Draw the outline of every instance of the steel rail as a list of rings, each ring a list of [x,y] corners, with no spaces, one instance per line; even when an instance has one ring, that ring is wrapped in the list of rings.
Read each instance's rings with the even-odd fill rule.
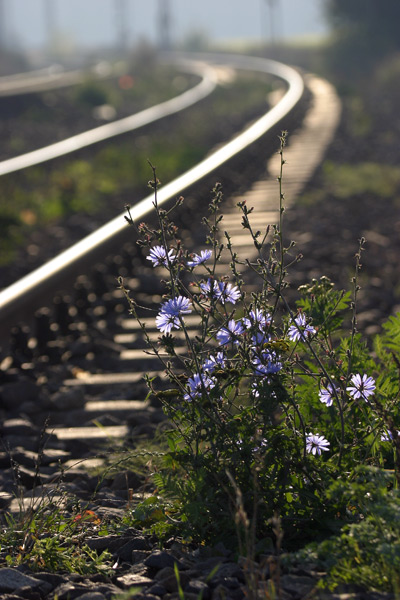
[[[158,193],[158,203],[161,205],[180,194],[183,190],[209,174],[226,161],[236,155],[263,135],[293,109],[303,94],[304,86],[302,78],[295,69],[277,62],[266,59],[223,55],[219,60],[221,64],[234,65],[238,68],[272,74],[285,81],[288,86],[286,93],[277,104],[249,127],[225,145],[214,152],[194,167],[161,188]],[[0,293],[0,322],[4,322],[14,313],[30,305],[33,297],[43,296],[60,283],[69,271],[87,263],[98,249],[116,239],[126,232],[128,225],[123,213],[110,221],[42,266],[13,284]],[[134,220],[140,219],[154,209],[154,197],[152,193],[131,208],[131,215]],[[213,56],[211,59],[215,62],[217,57]]]
[[[88,74],[97,79],[109,78],[115,75],[121,75],[122,71],[119,65],[113,65],[101,62],[96,65],[85,70],[64,71],[60,65],[54,65],[33,71],[24,72],[0,77],[0,97],[5,97],[16,96],[31,93],[47,91],[78,84],[82,82]]]
[[[182,60],[177,63],[180,69],[202,77],[201,82],[185,92],[169,100],[119,120],[89,130],[44,147],[4,161],[0,162],[0,176],[18,171],[76,151],[94,144],[131,131],[187,108],[210,94],[216,87],[218,78],[212,67],[200,62]]]

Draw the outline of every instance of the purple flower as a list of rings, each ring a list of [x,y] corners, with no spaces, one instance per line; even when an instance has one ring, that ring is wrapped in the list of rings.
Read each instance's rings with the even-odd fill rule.
[[[314,455],[321,455],[321,451],[328,451],[330,444],[324,437],[317,434],[308,433],[306,436],[306,448],[307,452],[311,453]]]
[[[171,264],[176,257],[173,253],[172,249],[168,251],[168,256],[164,247],[159,245],[151,249],[149,256],[145,257],[153,262],[153,267],[161,265],[167,267],[168,265],[168,259]]]
[[[219,300],[223,305],[227,302],[234,304],[240,298],[241,294],[238,288],[229,283],[222,282],[218,282],[209,278],[206,283],[200,283],[200,287],[204,295]]]
[[[220,352],[217,353],[216,357],[212,356],[212,355],[207,359],[205,361],[202,367],[203,370],[209,373],[212,373],[218,366],[222,368],[226,367],[225,366],[225,362],[226,362],[224,353],[220,351]]]
[[[271,321],[271,316],[269,313],[265,313],[261,310],[257,308],[250,311],[247,318],[243,318],[243,322],[247,328],[255,327],[261,330],[270,325]]]
[[[254,369],[254,375],[259,376],[265,376],[277,373],[282,369],[282,363],[278,361],[277,355],[274,352],[264,351],[259,354],[252,360],[252,364]]]
[[[262,388],[264,384],[271,385],[271,379],[268,377],[264,377],[261,379],[259,378],[251,384],[251,393],[254,398],[259,398],[260,396],[260,391]],[[271,391],[269,393],[270,398],[276,399],[276,395],[275,392]]]
[[[196,254],[194,254],[193,253],[191,261],[187,261],[187,266],[192,267],[194,267],[204,263],[205,262],[210,258],[212,254],[212,250],[201,250],[200,255]]]
[[[241,321],[236,321],[232,319],[228,322],[227,328],[222,328],[218,332],[216,336],[218,340],[220,345],[224,345],[230,343],[228,342],[232,342],[235,344],[239,344],[238,336],[240,336],[244,331]]]
[[[393,439],[393,434],[391,433],[392,432],[388,430],[382,434],[381,437],[381,441],[392,441]],[[396,437],[400,436],[399,435],[399,431],[396,431]]]
[[[200,287],[204,295],[211,298],[218,298],[219,290],[218,282],[214,280],[210,279],[208,279],[208,281],[204,283],[200,283]]]
[[[187,390],[188,388],[188,393],[183,396],[186,401],[191,401],[196,398],[201,397],[204,393],[210,390],[215,387],[216,381],[212,378],[207,375],[203,374],[196,373],[192,377],[188,379]]]
[[[270,341],[270,336],[265,334],[260,331],[257,331],[251,338],[252,343],[256,346],[261,346],[266,343]]]
[[[328,407],[332,406],[334,398],[335,398],[335,393],[338,394],[339,392],[339,388],[332,386],[329,382],[326,387],[322,387],[320,390],[319,394],[319,398],[321,402],[326,404],[327,408]]]
[[[172,328],[180,329],[181,325],[180,317],[185,314],[192,313],[190,300],[188,298],[181,296],[177,296],[179,297],[173,298],[162,304],[160,311],[156,318],[156,327],[163,333],[170,333]]]
[[[308,324],[307,325],[305,314],[301,313],[294,319],[294,323],[289,327],[288,334],[289,338],[293,341],[301,340],[304,341],[305,339],[305,335],[310,336],[316,332],[315,328]]]
[[[219,301],[223,304],[227,302],[234,304],[240,298],[241,294],[237,286],[233,286],[232,284],[223,282],[219,282],[216,292],[217,297]]]
[[[348,386],[346,389],[349,393],[349,395],[355,399],[363,398],[368,403],[367,396],[373,395],[376,387],[375,380],[365,374],[361,377],[360,373],[352,376],[351,380],[352,386]]]

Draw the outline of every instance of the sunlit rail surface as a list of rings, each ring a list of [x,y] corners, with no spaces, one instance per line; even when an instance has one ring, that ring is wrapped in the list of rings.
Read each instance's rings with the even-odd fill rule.
[[[61,66],[56,64],[42,69],[33,71],[0,77],[0,97],[5,97],[21,95],[30,93],[47,91],[82,83],[89,73],[92,78],[103,79],[122,74],[120,66],[104,62],[100,62],[86,71],[81,70],[65,71]]]
[[[175,99],[161,105],[169,107],[166,114],[177,111],[169,108],[175,103],[181,103],[181,110],[188,105],[187,100],[194,102],[195,89],[203,97],[215,86],[216,78],[211,65],[228,65],[235,68],[271,74],[283,80],[287,86],[286,91],[278,103],[261,117],[233,139],[219,148],[198,164],[159,190],[158,201],[160,205],[177,196],[183,191],[206,176],[259,139],[295,107],[302,96],[304,89],[303,80],[295,69],[267,59],[228,55],[204,55],[200,59],[208,65],[199,66],[200,56],[190,62],[192,70],[201,68],[206,75],[198,86]],[[56,292],[59,285],[68,276],[76,275],[88,265],[93,264],[97,257],[111,241],[116,241],[126,230],[128,226],[123,214],[118,216],[47,263],[21,279],[0,293],[0,323],[3,334],[9,330],[14,321],[13,316],[24,314],[33,307],[38,298],[43,299]],[[129,128],[138,116],[134,116],[95,129],[70,139],[87,137],[89,144],[128,131],[124,128],[129,121]],[[134,220],[141,219],[153,210],[153,195],[149,195],[132,207],[131,213]],[[44,158],[38,154],[38,163],[62,154],[59,149],[64,143],[65,153],[74,151],[66,140],[47,148],[57,147],[54,155]],[[147,110],[143,124],[152,121],[148,118],[152,113],[154,119],[162,118],[157,107]],[[18,168],[8,169],[12,161],[17,161],[18,157],[0,163],[0,173],[7,173]],[[183,58],[188,69],[190,60],[186,57],[170,56],[169,60],[182,63]],[[100,136],[111,127],[115,126],[115,132]],[[37,163],[27,161],[23,168]],[[31,156],[42,151],[39,150],[28,154]],[[92,136],[99,136],[93,140]]]
[[[181,60],[176,64],[181,70],[199,75],[202,79],[199,84],[174,98],[139,112],[135,114],[89,130],[65,139],[61,141],[16,157],[0,162],[0,176],[18,171],[76,151],[94,144],[134,130],[178,112],[198,102],[212,92],[217,84],[217,76],[215,71],[205,63]]]

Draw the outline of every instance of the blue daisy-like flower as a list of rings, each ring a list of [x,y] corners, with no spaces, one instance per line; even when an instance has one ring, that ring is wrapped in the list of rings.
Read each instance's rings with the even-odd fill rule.
[[[339,388],[332,386],[329,382],[326,387],[322,387],[319,392],[319,398],[321,402],[326,404],[327,407],[333,406],[332,405],[335,397],[336,396],[334,395],[339,393]]]
[[[289,328],[288,332],[288,336],[292,341],[296,341],[300,340],[305,341],[306,337],[313,335],[316,331],[314,327],[308,324],[307,323],[305,315],[301,312],[294,320],[293,324]]]
[[[237,286],[233,286],[233,285],[229,283],[219,282],[218,287],[216,292],[218,300],[223,304],[229,302],[235,304],[237,300],[242,296]]]
[[[188,392],[184,396],[185,401],[192,401],[196,398],[201,397],[206,391],[206,393],[210,390],[215,387],[216,382],[215,379],[205,374],[195,373],[190,379],[189,377],[187,386]]]
[[[208,279],[208,281],[207,282],[203,282],[199,284],[203,294],[209,298],[216,299],[218,298],[219,290],[218,282],[212,279]]]
[[[265,313],[260,309],[256,308],[256,309],[249,311],[248,317],[244,318],[243,321],[244,324],[248,329],[252,327],[262,330],[270,325],[271,321],[271,316],[269,313]]]
[[[225,366],[226,361],[224,353],[220,350],[215,357],[212,355],[207,359],[205,361],[202,366],[203,370],[209,373],[211,373],[218,367],[224,368]]]
[[[156,327],[163,333],[170,333],[172,328],[178,329],[181,327],[181,323],[180,319],[183,315],[191,313],[192,311],[191,303],[189,299],[183,296],[179,296],[169,300],[162,304],[161,308],[156,318]]]
[[[216,335],[218,341],[220,345],[225,345],[231,342],[235,344],[239,343],[238,337],[245,331],[240,320],[236,322],[234,319],[228,321],[227,328],[221,328]]]
[[[368,397],[374,394],[376,386],[375,381],[373,378],[364,374],[361,377],[360,373],[352,376],[351,381],[352,385],[346,388],[352,398],[357,399],[361,398],[368,402]]]
[[[390,430],[386,430],[385,432],[381,434],[381,441],[387,442],[389,441],[393,441],[394,436]],[[395,436],[398,437],[400,434],[400,432],[396,430],[395,432]]]
[[[191,267],[195,267],[206,262],[212,255],[212,251],[210,250],[202,250],[199,254],[193,253],[195,254],[191,255],[191,260],[187,262],[187,266]]]
[[[151,249],[149,256],[146,257],[146,259],[152,261],[154,267],[159,266],[163,266],[168,267],[168,262],[172,264],[177,256],[173,254],[173,250],[171,249],[167,252],[163,246],[158,245]]]
[[[275,374],[282,369],[282,363],[280,363],[277,356],[274,352],[264,351],[259,354],[258,353],[252,361],[254,371],[254,375],[264,377],[268,375]]]
[[[321,455],[322,451],[329,451],[330,444],[325,437],[317,434],[308,433],[306,436],[306,449],[308,453],[316,454]]]
[[[232,284],[224,282],[219,282],[210,278],[205,282],[199,283],[203,294],[209,298],[219,300],[223,304],[229,302],[235,304],[237,300],[242,296],[237,286],[233,286]]]

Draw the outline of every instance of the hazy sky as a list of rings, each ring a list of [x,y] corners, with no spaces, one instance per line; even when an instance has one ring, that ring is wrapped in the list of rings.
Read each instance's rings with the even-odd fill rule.
[[[101,44],[112,45],[117,37],[116,7],[119,0],[0,0],[4,16],[3,27],[6,31],[7,42],[24,47],[37,47],[43,45],[47,37],[47,33],[44,7],[48,1],[52,4],[54,17],[59,33],[80,45],[90,46]],[[269,5],[267,0],[169,0],[172,15],[171,32],[174,40],[181,41],[192,31],[205,31],[210,38],[224,39],[237,38],[260,38],[269,36]],[[326,28],[322,13],[324,0],[275,0],[276,7],[274,11],[276,30],[280,37],[296,36],[323,32]],[[161,0],[124,0],[127,6],[127,30],[130,42],[133,43],[142,37],[146,37],[152,41],[156,38],[157,9]]]

